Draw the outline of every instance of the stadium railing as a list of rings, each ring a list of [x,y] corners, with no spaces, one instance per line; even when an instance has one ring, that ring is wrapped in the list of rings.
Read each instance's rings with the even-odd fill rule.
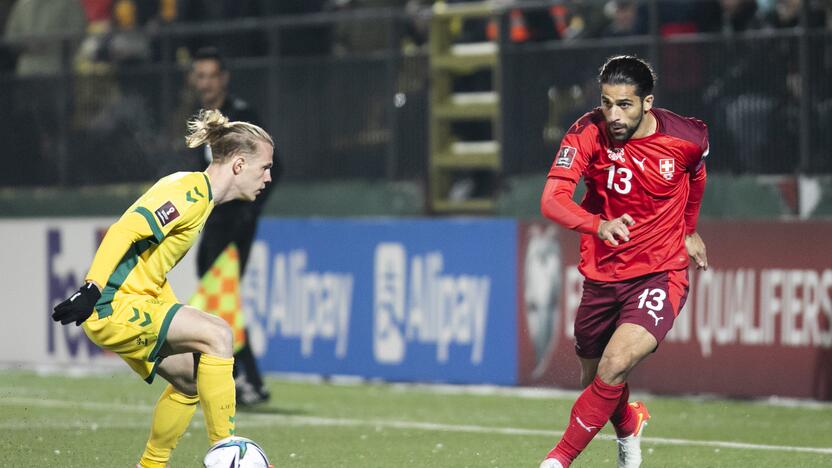
[[[183,52],[202,45],[219,44],[228,51],[233,93],[252,103],[263,116],[266,127],[276,138],[286,181],[368,180],[413,181],[425,178],[428,144],[429,58],[419,26],[425,14],[391,9],[366,10],[192,24],[173,24],[144,31],[151,53],[147,60],[120,62],[83,61],[73,50],[83,38],[57,35],[37,38],[64,43],[64,67],[55,76],[17,77],[11,69],[0,74],[0,122],[0,135],[18,170],[0,173],[0,187],[89,185],[147,181],[180,166],[184,121],[195,108],[192,94],[185,92],[187,65]],[[758,30],[731,35],[716,33],[663,34],[654,2],[649,2],[651,24],[647,34],[627,37],[552,39],[506,43],[501,49],[500,108],[503,131],[503,176],[545,173],[560,137],[574,119],[597,104],[594,78],[601,61],[611,54],[634,53],[652,60],[660,77],[656,104],[681,114],[697,116],[710,124],[712,153],[711,171],[736,174],[832,174],[831,133],[826,130],[832,122],[832,83],[827,79],[832,41],[831,31],[799,27],[775,30]],[[504,25],[509,25],[508,10],[500,10]],[[528,12],[545,4],[523,6]]]

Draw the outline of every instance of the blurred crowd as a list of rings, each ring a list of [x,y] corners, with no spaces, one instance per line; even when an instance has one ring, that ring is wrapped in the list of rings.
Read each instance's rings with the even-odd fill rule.
[[[56,73],[62,68],[61,42],[39,43],[35,38],[42,35],[85,38],[62,46],[72,50],[72,60],[78,64],[108,62],[117,64],[162,61],[164,53],[157,40],[158,32],[171,25],[216,22],[247,18],[281,18],[294,15],[382,8],[398,9],[410,13],[411,21],[399,31],[400,45],[406,48],[421,47],[428,37],[425,11],[438,2],[427,0],[0,0],[0,27],[6,40],[0,52],[0,71],[16,70],[23,75]],[[510,10],[510,39],[514,42],[525,42],[635,36],[654,32],[664,37],[696,32],[733,34],[747,30],[793,28],[800,24],[801,0],[661,0],[657,2],[657,23],[651,26],[648,2],[635,0],[493,0]],[[269,50],[269,40],[263,31],[230,34],[224,38],[225,52],[231,57],[260,56],[271,53],[296,56],[363,52],[388,48],[391,44],[387,23],[376,21],[348,21],[335,23],[322,22],[282,28],[276,50]],[[832,22],[832,0],[808,0],[810,28],[828,28]],[[470,41],[496,39],[498,26],[494,21],[466,23],[459,33]],[[186,61],[193,51],[216,39],[191,35],[174,44],[175,60]],[[445,0],[446,3],[465,3],[460,0]]]
[[[194,53],[204,46],[217,46],[232,61],[276,56],[296,60],[326,57],[368,56],[388,50],[404,56],[427,49],[430,12],[439,2],[427,0],[0,0],[0,78],[9,92],[0,93],[0,116],[13,116],[0,135],[8,145],[30,151],[22,161],[25,179],[0,177],[0,184],[71,183],[69,164],[102,164],[94,156],[105,151],[125,156],[111,161],[112,180],[129,180],[161,164],[195,100],[185,75]],[[502,24],[489,18],[452,24],[455,42],[496,41],[500,36],[515,44],[609,39],[654,34],[666,38],[704,32],[719,41],[719,54],[705,53],[706,44],[669,43],[660,49],[662,103],[687,112],[723,124],[713,130],[729,148],[725,161],[734,172],[754,171],[762,149],[773,151],[769,131],[798,133],[801,93],[813,95],[811,133],[832,144],[832,135],[822,130],[832,123],[832,99],[825,83],[832,61],[828,47],[813,47],[809,60],[816,76],[807,89],[801,78],[795,37],[762,47],[749,40],[733,41],[730,37],[749,31],[786,32],[801,25],[803,13],[810,28],[832,30],[832,0],[807,0],[805,13],[802,0],[491,0],[508,11]],[[595,104],[594,69],[587,69],[568,86],[549,83],[550,110],[543,137],[553,144],[577,116]],[[348,106],[331,106],[331,118],[348,123],[337,138],[378,142],[389,124],[384,121],[387,98],[378,86],[355,97],[371,103],[366,122],[359,123]],[[399,94],[413,102],[426,102],[428,71],[404,63],[395,73]],[[454,91],[480,91],[493,87],[489,70],[454,82]],[[316,100],[323,90],[346,100],[323,75],[317,78],[320,90],[292,89],[290,93]],[[484,139],[488,132],[471,126],[469,139]],[[424,125],[421,115],[413,113],[414,121]],[[298,109],[310,106],[308,102],[299,102]],[[533,97],[545,102],[544,92]],[[502,37],[499,28],[509,28]]]

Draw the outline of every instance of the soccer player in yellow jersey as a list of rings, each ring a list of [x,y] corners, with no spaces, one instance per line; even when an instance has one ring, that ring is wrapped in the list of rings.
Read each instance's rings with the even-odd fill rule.
[[[214,206],[235,199],[253,201],[271,180],[270,170],[273,163],[274,141],[261,127],[245,122],[231,122],[217,110],[204,110],[188,124],[187,146],[194,147],[210,144],[213,160],[204,172],[180,172],[162,178],[142,196],[109,228],[96,253],[84,285],[68,299],[55,307],[52,317],[63,324],[81,324],[89,338],[102,348],[115,352],[149,384],[158,375],[170,382],[155,406],[150,436],[138,466],[146,468],[166,466],[173,449],[189,424],[198,402],[202,405],[210,444],[235,433],[235,387],[233,379],[232,331],[223,319],[178,302],[165,276],[186,253],[196,239]]]

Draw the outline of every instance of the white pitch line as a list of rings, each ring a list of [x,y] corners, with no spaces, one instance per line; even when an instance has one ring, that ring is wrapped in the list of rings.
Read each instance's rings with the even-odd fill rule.
[[[561,436],[564,432],[535,429],[470,425],[461,425],[399,420],[335,418],[249,413],[238,413],[241,427],[294,426],[355,427],[385,428],[403,430],[413,430],[531,436],[552,438]],[[736,449],[806,453],[832,455],[832,447],[806,447],[733,442],[654,437],[644,437],[642,442],[660,445],[691,446]],[[153,406],[140,404],[127,405],[116,403],[86,402],[76,402],[31,398],[13,398],[0,399],[0,405],[14,406],[57,407],[120,411],[127,412],[149,412]],[[25,425],[0,423],[0,429],[15,430],[44,428],[48,426],[30,422]],[[96,428],[131,428],[135,425],[99,423]],[[614,435],[600,434],[595,438],[611,441],[616,439]],[[49,428],[67,427],[67,424],[50,424]],[[201,422],[196,417],[194,421],[197,426],[201,426]]]
[[[560,437],[564,433],[560,431],[504,427],[494,427],[474,425],[455,425],[410,421],[382,420],[366,420],[296,416],[249,414],[258,419],[272,419],[276,423],[288,423],[293,425],[348,426],[355,427],[359,426],[378,427],[408,430],[417,430],[514,435],[549,437]],[[757,444],[734,442],[697,440],[651,437],[642,437],[643,442],[662,445],[698,446],[741,449],[814,453],[832,455],[832,448],[803,447]],[[617,438],[612,435],[600,434],[595,438],[613,441]],[[248,420],[247,425],[252,422]]]
[[[25,407],[28,406],[48,408],[52,407],[97,410],[111,410],[129,412],[140,412],[142,413],[153,410],[153,406],[145,404],[129,404],[114,402],[91,402],[60,400],[52,400],[43,398],[21,397],[6,397],[0,399],[0,406],[4,405]]]

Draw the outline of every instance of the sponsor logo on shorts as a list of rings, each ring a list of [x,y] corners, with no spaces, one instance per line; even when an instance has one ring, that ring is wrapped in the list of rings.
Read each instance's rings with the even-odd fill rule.
[[[568,169],[571,168],[572,163],[577,152],[575,148],[567,146],[563,146],[560,150],[556,158],[555,166],[564,168]]]
[[[662,316],[662,317],[657,316],[655,312],[649,309],[647,313],[655,320],[655,326],[658,327],[659,321],[665,318],[665,317]]]
[[[171,201],[167,201],[167,202],[157,209],[155,210],[155,214],[159,221],[162,227],[166,225],[180,216],[178,211]]]

